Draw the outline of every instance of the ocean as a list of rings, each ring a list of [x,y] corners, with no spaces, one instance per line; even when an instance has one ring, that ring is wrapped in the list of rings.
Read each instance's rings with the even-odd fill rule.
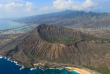
[[[23,26],[25,26],[25,24],[23,24],[15,22],[8,20],[0,20],[0,30],[3,30],[15,28]]]
[[[65,69],[60,69],[48,68],[44,71],[38,67],[36,65],[35,69],[33,68],[28,68],[21,70],[22,66],[18,65],[17,64],[13,62],[8,60],[9,59],[4,58],[0,58],[0,74],[81,74],[73,70],[69,71]]]

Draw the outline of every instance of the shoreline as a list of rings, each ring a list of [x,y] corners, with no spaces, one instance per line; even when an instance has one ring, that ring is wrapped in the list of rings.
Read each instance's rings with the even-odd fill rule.
[[[20,70],[21,70],[25,68],[24,65],[23,65],[18,64],[18,62],[10,60],[11,57],[4,57],[0,55],[0,59],[2,59],[2,58],[7,60],[8,61],[15,63],[17,66],[21,66]]]
[[[65,69],[72,70],[74,70],[82,74],[93,74],[83,69],[72,67],[65,67]]]
[[[65,69],[68,70],[68,71],[71,70],[71,71],[74,71],[81,74],[96,74],[95,72],[91,72],[83,69],[83,68],[82,69],[81,68],[76,68],[76,67],[63,67],[63,68],[61,68],[61,69]],[[34,66],[38,66],[39,67],[38,65],[39,65],[39,63],[36,64],[34,64]],[[52,68],[52,69],[56,69],[56,68]],[[50,69],[51,69],[51,68]],[[60,69],[60,68],[59,69]]]
[[[75,70],[75,71],[80,73],[81,74],[101,74],[94,71],[87,69],[82,68],[70,67],[65,67],[65,69],[71,70]]]
[[[69,70],[74,71],[78,73],[84,74],[83,73],[79,71],[74,68],[73,70],[73,67],[69,67],[59,68],[55,68],[51,67],[48,69],[59,69],[60,70],[65,69],[69,71]],[[15,61],[10,60],[10,58],[8,58],[0,56],[0,59],[2,59],[2,58],[7,60],[8,61],[15,63],[17,66],[23,66],[19,69],[21,70],[25,68],[24,67],[23,65],[20,65]],[[30,68],[31,71],[37,69],[36,67],[34,68]],[[37,66],[39,64],[34,64],[34,66]],[[44,71],[44,70],[39,67],[40,69]],[[90,74],[88,73],[84,73],[85,74]]]
[[[81,74],[100,74],[96,72],[88,69],[83,68],[71,67],[64,67],[62,68],[56,68],[60,70],[61,69],[65,69],[69,70],[74,71]],[[4,58],[5,59],[16,64],[16,65],[21,66],[20,70],[24,69],[25,67],[22,65],[20,65],[15,61],[10,60],[10,57],[6,58],[8,57],[2,57],[0,54],[0,59]],[[37,65],[40,69],[44,70],[38,66],[40,64],[38,63],[36,64],[34,64],[34,68],[30,68],[31,71],[36,69],[35,65],[36,67]],[[51,69],[52,68],[53,69],[57,69],[53,67],[48,68]]]

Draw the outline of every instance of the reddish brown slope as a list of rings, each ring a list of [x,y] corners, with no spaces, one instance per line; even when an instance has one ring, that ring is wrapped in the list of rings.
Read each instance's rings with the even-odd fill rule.
[[[12,59],[19,62],[20,63],[28,67],[32,66],[33,64],[38,62],[39,61],[43,61],[54,62],[68,64],[66,63],[77,65],[91,65],[97,67],[97,66],[101,66],[107,64],[109,66],[110,62],[109,64],[110,59],[108,58],[110,50],[110,44],[108,43],[101,44],[99,43],[95,43],[94,40],[87,40],[85,39],[94,38],[88,35],[84,34],[81,32],[74,30],[61,27],[59,27],[47,25],[44,24],[39,26],[34,30],[28,34],[27,34],[21,38],[20,37],[20,42],[18,39],[18,44],[14,45],[14,47],[13,47],[5,53],[6,56],[10,56],[11,58]],[[16,42],[16,40],[13,42],[11,42],[10,45],[11,47],[15,41]],[[6,44],[5,49],[7,46]],[[55,40],[53,39],[56,38]],[[69,42],[70,44],[67,43]],[[3,47],[2,50],[4,49]],[[69,41],[68,39],[69,37]],[[75,38],[75,42],[74,40]],[[56,40],[58,41],[55,41]],[[71,41],[72,40],[74,41]]]

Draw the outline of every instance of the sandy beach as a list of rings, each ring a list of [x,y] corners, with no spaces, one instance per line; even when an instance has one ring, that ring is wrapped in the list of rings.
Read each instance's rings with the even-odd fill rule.
[[[84,69],[72,67],[64,67],[67,69],[71,70],[75,70],[82,74],[97,74],[94,72],[90,72]]]

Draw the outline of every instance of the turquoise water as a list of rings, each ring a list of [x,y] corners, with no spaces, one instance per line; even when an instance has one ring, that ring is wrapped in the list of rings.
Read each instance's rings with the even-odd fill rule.
[[[1,58],[0,61],[0,74],[81,74],[74,71],[69,71],[64,69],[58,70],[60,69],[47,69],[44,71],[40,69],[40,68],[36,66],[36,69],[34,70],[30,70],[30,68],[25,68],[27,69],[20,70],[21,66],[19,66],[12,62],[7,60],[8,59]]]
[[[4,30],[9,29],[20,27],[26,25],[24,24],[23,24],[15,22],[8,20],[0,20],[0,30]]]

